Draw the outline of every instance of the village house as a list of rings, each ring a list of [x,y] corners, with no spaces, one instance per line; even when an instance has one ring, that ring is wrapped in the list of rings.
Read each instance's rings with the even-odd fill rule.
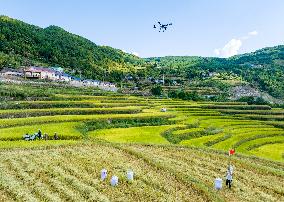
[[[4,68],[4,69],[0,71],[0,75],[3,77],[9,78],[12,77],[22,77],[23,75],[23,71],[22,69],[18,69]]]
[[[52,67],[48,68],[42,67],[31,66],[25,68],[16,70],[14,69],[6,68],[0,71],[0,75],[3,77],[15,77],[15,76],[19,77],[23,77],[29,79],[42,79],[54,81],[59,82],[67,82],[71,85],[79,87],[82,86],[97,87],[103,90],[112,91],[117,91],[115,84],[108,82],[103,82],[98,80],[86,79],[85,80],[77,77],[72,76],[66,73],[64,73],[63,68],[59,67]]]
[[[88,80],[83,80],[83,85],[87,86],[91,86],[98,87],[99,86],[101,82],[97,80],[96,80],[86,79]]]
[[[60,81],[69,82],[72,80],[72,76],[68,74],[64,73],[60,73],[59,78]]]
[[[24,69],[24,74],[25,78],[34,79],[41,79],[54,80],[58,80],[60,79],[60,75],[61,73],[56,71],[52,69],[41,67],[36,67],[32,66]]]

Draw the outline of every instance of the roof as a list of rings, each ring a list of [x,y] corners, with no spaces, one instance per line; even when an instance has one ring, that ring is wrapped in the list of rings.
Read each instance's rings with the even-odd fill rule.
[[[74,80],[79,81],[81,81],[81,79],[77,77],[72,76],[71,78]]]
[[[59,74],[60,72],[54,70],[49,68],[44,67],[40,67],[33,66],[26,68],[25,71],[38,72],[44,72],[55,73]]]
[[[5,68],[1,70],[0,73],[11,72],[19,73],[23,73],[23,70],[21,69],[15,69],[9,68]]]

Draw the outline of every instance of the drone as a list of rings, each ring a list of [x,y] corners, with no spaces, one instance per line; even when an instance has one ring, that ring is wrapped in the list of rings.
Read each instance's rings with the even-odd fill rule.
[[[168,26],[172,26],[172,23],[166,24],[160,24],[162,23],[158,21],[158,25],[153,24],[155,25],[153,27],[155,30],[156,28],[159,29],[159,32],[162,32],[160,31],[165,32],[167,30]]]

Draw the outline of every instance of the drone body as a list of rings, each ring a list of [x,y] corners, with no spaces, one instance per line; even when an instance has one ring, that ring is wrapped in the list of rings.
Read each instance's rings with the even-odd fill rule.
[[[172,26],[172,23],[164,24],[163,24],[159,21],[158,20],[158,25],[154,24],[153,28],[155,29],[158,28],[160,33],[161,31],[164,32],[167,30],[168,26]]]

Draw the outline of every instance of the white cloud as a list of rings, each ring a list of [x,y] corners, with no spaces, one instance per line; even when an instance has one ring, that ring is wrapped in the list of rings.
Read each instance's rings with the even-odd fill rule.
[[[230,57],[234,55],[237,55],[240,49],[243,44],[243,41],[247,40],[252,37],[258,35],[258,32],[256,31],[251,31],[253,32],[249,32],[246,36],[240,37],[242,38],[236,39],[234,38],[229,41],[223,48],[215,49],[214,52],[217,56],[223,57],[228,58],[226,57]]]
[[[248,35],[250,36],[254,36],[258,35],[258,31],[254,30],[256,31],[249,32]]]
[[[238,54],[238,52],[240,48],[242,45],[242,41],[239,39],[233,39],[229,41],[223,48],[219,49],[215,49],[214,51],[216,55],[223,57],[230,57],[234,55]]]
[[[135,52],[130,53],[134,55],[138,57],[139,57],[139,53]]]

